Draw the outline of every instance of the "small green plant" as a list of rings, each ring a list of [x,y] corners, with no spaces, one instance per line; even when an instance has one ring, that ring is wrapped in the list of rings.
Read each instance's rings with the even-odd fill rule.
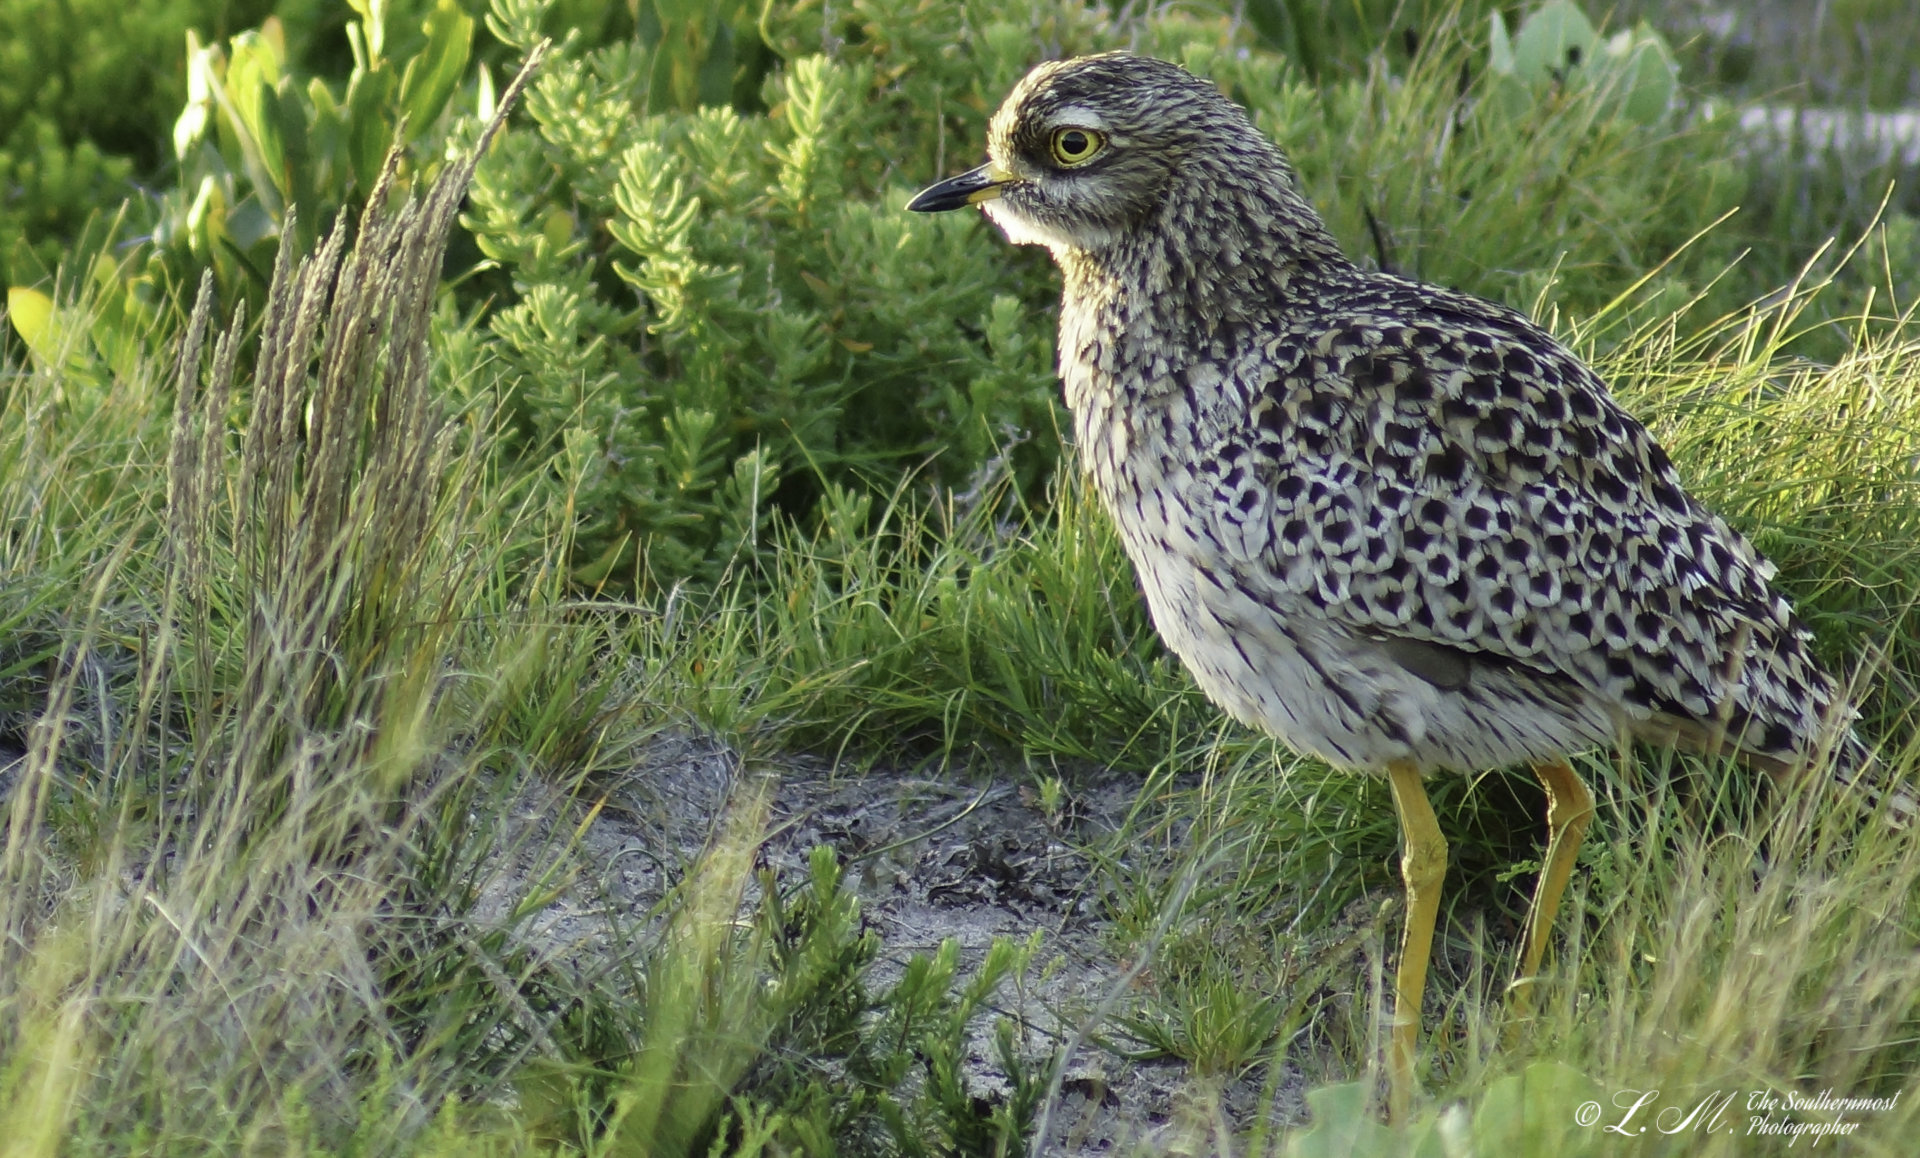
[[[187,100],[173,127],[172,143],[180,174],[174,190],[153,207],[158,249],[185,251],[174,259],[181,269],[209,266],[230,295],[253,283],[255,301],[282,229],[296,228],[296,253],[312,250],[322,223],[341,208],[360,204],[373,190],[391,145],[418,146],[440,129],[441,114],[466,75],[475,23],[454,0],[392,5],[371,0],[355,0],[356,19],[345,26],[354,66],[343,87],[294,74],[282,25],[277,18],[232,37],[226,45],[201,43],[196,33],[188,32]]]
[[[1558,1062],[1542,1061],[1491,1083],[1473,1105],[1457,1104],[1426,1112],[1397,1131],[1386,1128],[1379,1120],[1370,1083],[1356,1082],[1319,1087],[1305,1096],[1313,1120],[1311,1128],[1291,1135],[1279,1152],[1286,1158],[1465,1158],[1476,1155],[1528,1154],[1542,1155],[1566,1153],[1570,1143],[1592,1140],[1592,1129],[1581,1124],[1580,1107],[1603,1092],[1598,1084],[1577,1070]]]
[[[163,124],[183,92],[182,45],[186,32],[195,27],[245,26],[262,18],[271,6],[264,0],[163,0],[131,5],[91,0],[75,0],[51,6],[32,0],[0,0],[0,190],[0,284],[29,285],[50,274],[96,216],[111,219],[117,206],[136,193],[135,181],[147,179],[166,157]]]
[[[530,447],[562,452],[581,472],[581,582],[628,584],[715,577],[731,563],[749,559],[777,512],[802,516],[832,488],[896,476],[927,461],[931,478],[961,487],[991,461],[1004,461],[1027,488],[1037,488],[1056,459],[1058,417],[1037,270],[972,242],[980,227],[969,221],[926,223],[902,212],[901,166],[932,171],[947,149],[976,148],[980,113],[1019,63],[970,76],[924,47],[944,37],[1010,54],[1027,32],[1006,19],[1050,24],[1077,46],[1094,47],[1095,18],[1070,7],[1060,16],[970,3],[908,17],[855,5],[842,15],[861,35],[833,57],[808,52],[806,7],[770,7],[755,34],[786,59],[756,87],[703,107],[676,81],[684,47],[668,21],[658,41],[578,48],[557,62],[531,95],[532,130],[510,134],[481,171],[468,224],[483,253],[512,280],[512,299],[488,320],[510,374],[498,378]],[[530,4],[512,18],[503,5],[490,24],[500,35],[539,25]]]
[[[882,946],[861,917],[830,848],[813,849],[807,878],[794,888],[764,872],[757,881],[761,899],[746,922],[736,919],[766,815],[749,804],[736,810],[734,829],[689,877],[655,946],[639,963],[646,1015],[632,1026],[640,1038],[623,1061],[534,1067],[519,1084],[538,1133],[570,1140],[594,1155],[699,1155],[725,1144],[730,1152],[869,1155],[1020,1154],[1045,1087],[1046,1062],[1006,1019],[996,1019],[992,1046],[1009,1088],[1002,1098],[984,1098],[967,1084],[963,1064],[1000,991],[1028,971],[1036,944],[997,940],[969,977],[958,970],[958,943],[948,940],[931,956],[913,954],[894,983],[876,987],[870,973]]]
[[[1487,66],[1494,79],[1491,96],[1509,110],[1558,92],[1592,90],[1600,100],[1614,102],[1621,116],[1644,125],[1657,125],[1671,116],[1677,92],[1677,64],[1664,39],[1644,21],[1603,40],[1575,0],[1552,0],[1531,12],[1511,37],[1501,13],[1490,13],[1490,39]]]

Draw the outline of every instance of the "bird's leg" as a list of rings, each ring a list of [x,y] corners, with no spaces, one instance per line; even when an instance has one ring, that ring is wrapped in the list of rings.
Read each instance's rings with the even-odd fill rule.
[[[1533,765],[1533,771],[1546,789],[1549,838],[1543,863],[1522,936],[1523,956],[1512,987],[1512,1011],[1521,1018],[1529,1011],[1532,984],[1552,930],[1560,900],[1594,811],[1594,799],[1578,775],[1564,759]]]
[[[1421,1023],[1421,1010],[1440,891],[1447,863],[1447,848],[1424,789],[1419,769],[1410,762],[1396,761],[1387,767],[1403,839],[1402,870],[1406,894],[1405,922],[1396,978],[1395,1002],[1388,1056],[1390,1121],[1404,1122],[1410,1109],[1413,1080],[1413,1064]]]

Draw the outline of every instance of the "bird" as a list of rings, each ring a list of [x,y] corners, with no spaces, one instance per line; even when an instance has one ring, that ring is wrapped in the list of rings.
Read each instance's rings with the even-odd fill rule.
[[[985,165],[926,187],[905,208],[930,213],[978,206],[1010,243],[1045,246],[1059,269],[1058,364],[1078,464],[1116,527],[1159,635],[1213,703],[1236,719],[1334,767],[1387,778],[1400,826],[1405,907],[1387,1059],[1389,1119],[1408,1115],[1432,934],[1449,851],[1423,787],[1427,775],[1529,766],[1546,790],[1547,844],[1518,949],[1513,1002],[1523,1008],[1595,804],[1568,757],[1635,738],[1717,755],[1783,779],[1821,765],[1850,781],[1864,758],[1843,692],[1810,653],[1810,632],[1771,583],[1776,571],[1743,536],[1685,491],[1673,461],[1587,364],[1521,312],[1350,260],[1311,205],[1286,154],[1213,84],[1159,58],[1116,52],[1039,64],[1017,83],[988,124]]]

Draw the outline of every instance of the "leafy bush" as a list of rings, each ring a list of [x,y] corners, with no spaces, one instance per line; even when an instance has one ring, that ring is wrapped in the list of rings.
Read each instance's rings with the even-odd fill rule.
[[[1735,183],[1677,185],[1675,157],[1704,143],[1642,100],[1627,113],[1615,84],[1524,89],[1521,100],[1482,101],[1458,79],[1482,52],[1450,18],[1438,17],[1402,76],[1373,71],[1314,90],[1284,58],[1252,46],[1221,16],[1163,13],[1123,26],[1088,8],[978,3],[914,8],[872,3],[770,6],[757,32],[780,58],[755,101],[686,108],[691,89],[665,103],[658,77],[674,72],[676,40],[577,49],[539,81],[529,103],[535,131],[511,133],[479,173],[468,223],[481,249],[511,280],[511,299],[487,321],[503,361],[490,380],[510,395],[525,445],[561,451],[581,479],[583,582],[710,577],[749,554],[772,510],[805,516],[827,485],[868,485],[920,467],[935,484],[968,489],[983,470],[1010,470],[1020,495],[1036,500],[1057,456],[1062,419],[1050,375],[1052,280],[1035,253],[1008,250],[966,215],[915,220],[900,212],[903,192],[980,155],[986,115],[1035,61],[1132,42],[1216,79],[1296,156],[1312,193],[1352,249],[1421,275],[1529,305],[1558,276],[1555,299],[1583,311],[1602,304],[1720,212]],[[1515,213],[1543,223],[1515,238]]]
[[[360,19],[345,26],[354,62],[343,86],[315,76],[302,82],[292,69],[284,26],[275,18],[222,44],[204,45],[188,34],[188,98],[173,126],[173,149],[179,165],[176,186],[144,208],[152,218],[157,259],[169,266],[178,286],[199,268],[212,268],[225,297],[260,299],[279,236],[295,222],[297,251],[309,251],[334,212],[361,205],[375,184],[390,145],[410,147],[407,179],[439,171],[427,144],[445,148],[441,115],[467,74],[475,23],[454,0],[392,5],[355,0]],[[474,114],[475,124],[491,114],[490,107]]]
[[[454,390],[501,405],[513,421],[512,453],[551,463],[549,493],[579,520],[571,571],[579,583],[634,589],[748,570],[775,520],[815,521],[834,488],[884,495],[904,476],[975,495],[1003,474],[1026,502],[1044,501],[1065,425],[1052,375],[1054,277],[1042,254],[1005,247],[974,215],[908,216],[902,200],[916,186],[979,158],[987,115],[1037,59],[1132,44],[1213,77],[1294,155],[1310,194],[1354,255],[1528,307],[1543,299],[1583,314],[1600,307],[1732,204],[1738,172],[1722,161],[1683,166],[1681,157],[1726,152],[1714,126],[1680,129],[1667,108],[1668,57],[1650,33],[1628,33],[1611,56],[1570,3],[1553,4],[1511,36],[1455,5],[1425,5],[1412,47],[1376,45],[1364,68],[1311,85],[1294,62],[1250,42],[1253,30],[1205,7],[1115,17],[1102,7],[980,0],[931,7],[892,1],[638,5],[629,31],[593,4],[495,0],[484,27],[511,51],[564,29],[565,41],[527,100],[528,122],[499,141],[476,178],[436,332]],[[332,213],[363,198],[378,151],[404,126],[409,175],[428,175],[471,134],[492,97],[488,70],[465,81],[476,25],[450,0],[360,6],[346,30],[355,55],[346,82],[298,75],[287,45],[309,34],[277,23],[193,50],[188,99],[175,127],[179,182],[134,213],[153,222],[153,247],[121,264],[127,322],[95,318],[95,343],[156,349],[166,301],[200,268],[214,268],[223,297],[258,299],[281,228],[297,219],[303,252]],[[1536,41],[1591,41],[1594,81],[1541,68]],[[1667,292],[1684,302],[1695,284],[1681,276]]]
[[[91,213],[111,211],[134,191],[130,179],[153,172],[166,154],[164,129],[184,94],[183,49],[186,30],[199,27],[218,35],[258,22],[272,7],[266,0],[161,0],[132,4],[101,0],[71,0],[51,5],[35,0],[0,0],[0,282],[28,284],[54,268]]]
[[[860,44],[832,58],[805,55],[767,77],[763,113],[710,106],[647,112],[664,47],[608,46],[555,62],[529,95],[534,131],[510,133],[477,178],[468,223],[482,251],[511,276],[514,302],[490,318],[527,446],[553,446],[584,467],[578,499],[589,556],[583,580],[653,576],[710,575],[753,543],[779,502],[803,512],[825,485],[895,474],[928,459],[938,481],[960,486],[1003,449],[1024,481],[1037,483],[1058,455],[1045,309],[1049,292],[1034,263],[985,243],[976,220],[921,221],[904,213],[900,170],[933,172],[951,107],[974,142],[1001,78],[1018,74],[1029,26],[982,21],[983,4],[860,25]],[[1004,48],[996,78],[918,64],[914,51],[933,38]],[[772,44],[793,46],[803,14],[793,9],[765,27]],[[1071,10],[1056,22],[1089,37],[1094,18]]]

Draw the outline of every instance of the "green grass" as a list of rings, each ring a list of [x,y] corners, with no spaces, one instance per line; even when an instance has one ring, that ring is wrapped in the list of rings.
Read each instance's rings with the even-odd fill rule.
[[[517,786],[530,776],[590,805],[596,783],[662,728],[700,726],[755,752],[982,754],[1138,768],[1144,788],[1126,831],[1090,852],[1105,864],[1118,956],[1149,951],[1152,968],[1083,1045],[1181,1057],[1192,1065],[1192,1142],[1220,1153],[1262,1153],[1278,1136],[1217,1135],[1221,1083],[1298,1066],[1316,1084],[1320,1119],[1372,1130],[1345,1082],[1376,1073],[1384,948],[1395,932],[1392,815],[1380,786],[1333,774],[1220,721],[1156,645],[1109,527],[1072,482],[1043,513],[991,489],[970,503],[832,494],[821,529],[768,543],[765,579],[635,607],[577,598],[555,579],[569,524],[484,454],[492,426],[477,410],[435,420],[424,373],[371,364],[281,405],[363,417],[330,466],[317,442],[273,452],[265,390],[232,432],[220,376],[171,416],[162,369],[99,386],[46,367],[10,371],[0,445],[9,721],[29,753],[11,794],[0,891],[0,1121],[13,1152],[696,1152],[715,1136],[791,1147],[816,1127],[865,1131],[876,1153],[904,1152],[900,1137],[993,1139],[1032,1120],[1045,1073],[999,1127],[969,1115],[963,1091],[910,1083],[877,1028],[919,1006],[942,1011],[922,1052],[958,1042],[1023,953],[970,980],[935,959],[908,992],[865,979],[871,955],[831,868],[764,893],[798,909],[749,902],[751,851],[765,822],[749,799],[626,963],[589,983],[529,954],[515,932],[579,872],[578,831],[529,850],[547,868],[483,919]],[[1428,1122],[1495,1135],[1520,1128],[1502,1102],[1519,1076],[1543,1083],[1566,1121],[1590,1088],[1532,1067],[1549,1058],[1600,1090],[1658,1088],[1678,1099],[1738,1088],[1890,1096],[1920,1061],[1920,854],[1911,838],[1857,825],[1830,792],[1759,802],[1715,769],[1645,753],[1586,765],[1603,802],[1537,1021],[1504,1046],[1500,995],[1535,840],[1531,791],[1499,776],[1435,786],[1456,853],[1424,1062]],[[1855,353],[1824,367],[1783,354],[1811,286],[1693,335],[1661,320],[1605,336],[1604,369],[1671,448],[1693,487],[1769,551],[1836,662],[1862,662],[1869,728],[1911,778],[1920,528],[1911,447],[1920,444],[1920,352],[1900,321],[1862,320]],[[764,1061],[809,1048],[873,1058],[868,1103],[825,1105],[807,1079]],[[1858,1151],[1895,1153],[1917,1123],[1907,1108],[1859,1117]],[[1654,1153],[1752,1153],[1745,1136],[1688,1134],[1646,1143]],[[374,418],[380,396],[422,407],[409,425]],[[1591,351],[1620,310],[1570,332]],[[1560,1147],[1603,1154],[1612,1140],[1588,1129]],[[898,1136],[874,1126],[886,1097],[900,1109]],[[761,999],[767,976],[789,979],[786,1004]]]

